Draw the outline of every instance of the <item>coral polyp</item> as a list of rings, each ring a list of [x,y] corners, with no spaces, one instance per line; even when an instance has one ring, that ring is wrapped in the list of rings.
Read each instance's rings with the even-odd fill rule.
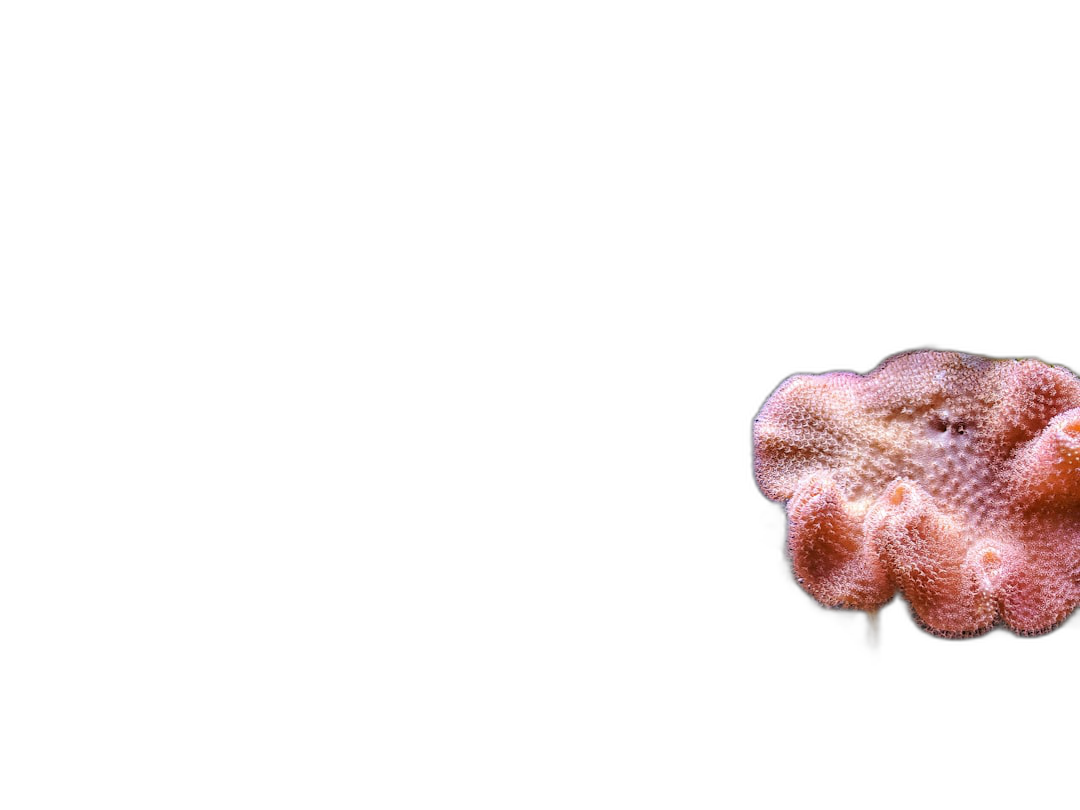
[[[867,375],[844,372],[791,376],[767,399],[753,424],[754,470],[759,488],[769,499],[788,502],[788,551],[799,583],[823,605],[874,611],[900,592],[925,630],[947,637],[976,636],[1001,623],[1023,636],[1045,633],[1059,625],[1080,602],[1080,379],[1066,369],[1036,360],[1001,360],[956,352],[918,351],[893,355]]]

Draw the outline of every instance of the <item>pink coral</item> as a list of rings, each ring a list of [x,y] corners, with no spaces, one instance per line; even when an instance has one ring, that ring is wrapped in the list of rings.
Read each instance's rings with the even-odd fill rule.
[[[981,634],[1000,622],[1022,635],[1044,633],[1059,625],[1080,601],[1080,380],[1065,368],[1031,360],[999,360],[954,352],[922,351],[893,355],[866,376],[847,372],[791,376],[767,399],[754,423],[754,465],[758,486],[769,499],[787,501],[790,553],[799,583],[822,604],[874,611],[900,590],[920,623],[934,634],[953,637]]]

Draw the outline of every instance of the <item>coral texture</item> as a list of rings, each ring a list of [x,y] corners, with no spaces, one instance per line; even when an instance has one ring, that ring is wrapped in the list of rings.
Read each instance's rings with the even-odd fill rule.
[[[867,375],[844,372],[789,377],[765,402],[754,423],[754,469],[759,487],[768,498],[787,502],[790,554],[799,583],[823,605],[874,611],[900,590],[920,624],[935,634],[956,637],[981,634],[1000,622],[1022,635],[1045,633],[1058,625],[1080,601],[1080,380],[1065,368],[1031,360],[1000,360],[953,352],[921,351],[893,355]]]

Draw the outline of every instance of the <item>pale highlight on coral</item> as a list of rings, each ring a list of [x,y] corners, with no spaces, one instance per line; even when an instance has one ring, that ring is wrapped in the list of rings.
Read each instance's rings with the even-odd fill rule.
[[[787,502],[790,554],[799,584],[824,605],[874,611],[900,591],[920,624],[937,635],[957,637],[981,634],[1000,622],[1022,635],[1042,634],[1058,626],[1080,602],[1080,380],[1067,369],[1034,360],[1000,360],[955,352],[919,351],[892,356],[867,375],[842,372],[789,377],[767,400],[754,422],[754,471],[760,489],[770,499]]]

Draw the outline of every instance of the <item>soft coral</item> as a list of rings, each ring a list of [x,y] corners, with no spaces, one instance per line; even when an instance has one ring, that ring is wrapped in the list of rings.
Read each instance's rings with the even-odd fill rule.
[[[770,499],[788,501],[789,549],[798,581],[822,604],[870,610],[880,607],[899,589],[924,627],[943,636],[963,636],[981,633],[1001,621],[1020,634],[1044,633],[1059,624],[1080,602],[1080,381],[1070,371],[1034,360],[999,360],[952,352],[920,351],[891,356],[867,376],[844,372],[789,377],[769,398],[754,423],[754,468],[759,487]]]

